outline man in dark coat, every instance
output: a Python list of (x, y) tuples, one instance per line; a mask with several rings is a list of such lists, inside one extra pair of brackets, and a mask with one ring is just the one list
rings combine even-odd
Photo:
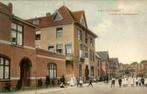
[(92, 78), (91, 80), (90, 78), (88, 87), (91, 86), (93, 87), (92, 82)]
[(115, 87), (115, 78), (113, 76), (111, 83), (111, 87)]
[(119, 87), (121, 87), (122, 83), (122, 79), (120, 78), (118, 79)]
[(142, 76), (141, 81), (142, 86), (144, 86), (144, 78)]

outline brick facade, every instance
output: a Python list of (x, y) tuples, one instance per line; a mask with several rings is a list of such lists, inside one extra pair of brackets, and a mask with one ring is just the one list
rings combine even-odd
[[(9, 4), (8, 6), (1, 3), (0, 4), (0, 57), (8, 58), (9, 60), (10, 65), (9, 66), (9, 72), (8, 72), (10, 75), (9, 79), (0, 79), (0, 89), (2, 89), (5, 87), (6, 83), (10, 83), (11, 85), (11, 87), (15, 88), (17, 85), (19, 80), (21, 84), (21, 86), (35, 86), (37, 85), (36, 80), (41, 78), (45, 79), (46, 76), (50, 74), (47, 73), (48, 69), (47, 64), (53, 63), (57, 65), (57, 70), (56, 68), (57, 73), (56, 77), (59, 78), (63, 75), (65, 74), (65, 57), (64, 55), (56, 54), (51, 53), (45, 50), (37, 49), (35, 47), (35, 30), (36, 26), (29, 23), (20, 18), (17, 17), (12, 14), (12, 4)], [(21, 45), (12, 44), (11, 25), (13, 23), (23, 26), (22, 37), (22, 45), (20, 46)], [(0, 61), (1, 63), (4, 61)]]

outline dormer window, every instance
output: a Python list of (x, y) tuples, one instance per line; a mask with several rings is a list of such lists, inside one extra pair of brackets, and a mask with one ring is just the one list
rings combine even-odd
[(39, 25), (40, 21), (39, 19), (35, 19), (31, 22), (34, 23), (32, 24)]
[(56, 11), (53, 16), (53, 20), (55, 21), (59, 21), (63, 19), (63, 18), (59, 12), (57, 11)]

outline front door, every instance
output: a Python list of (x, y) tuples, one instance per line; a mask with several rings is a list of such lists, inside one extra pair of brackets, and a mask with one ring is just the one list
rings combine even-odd
[(20, 79), (21, 87), (25, 87), (30, 86), (30, 72), (31, 64), (30, 60), (26, 59), (24, 59), (21, 61), (20, 68)]

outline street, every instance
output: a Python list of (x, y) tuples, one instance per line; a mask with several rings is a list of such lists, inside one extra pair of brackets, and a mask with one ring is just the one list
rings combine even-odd
[(44, 94), (146, 94), (147, 92), (147, 87), (129, 87), (131, 86), (119, 88), (118, 86), (111, 88), (109, 84), (94, 84), (94, 85), (93, 87), (89, 87), (85, 86), (81, 88), (77, 88), (76, 86), (76, 88), (72, 88), (64, 89), (56, 91), (52, 91), (47, 93), (41, 93)]
[(73, 87), (59, 88), (43, 89), (37, 90), (35, 93), (35, 90), (28, 91), (24, 91), (9, 93), (10, 94), (147, 94), (147, 87), (138, 87), (134, 86), (134, 87), (129, 86), (127, 87), (123, 87), (119, 88), (117, 83), (116, 82), (116, 86), (112, 88), (110, 87), (110, 83), (108, 84), (106, 84), (102, 82), (98, 83), (93, 83), (93, 87), (90, 86), (89, 88), (87, 84), (83, 84), (85, 85), (82, 87), (75, 87), (77, 86)]

